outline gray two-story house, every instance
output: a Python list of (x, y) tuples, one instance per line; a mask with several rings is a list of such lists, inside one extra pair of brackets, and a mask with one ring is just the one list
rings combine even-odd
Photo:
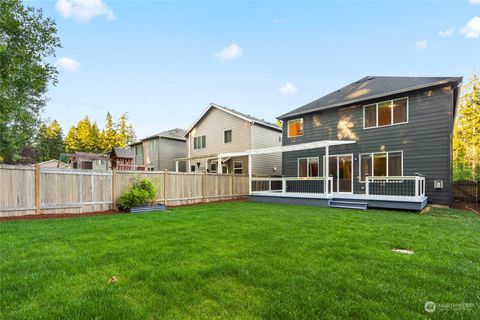
[(290, 203), (312, 203), (314, 198), (327, 199), (320, 204), (343, 207), (383, 207), (421, 210), (428, 202), (437, 204), (450, 205), (452, 200), (452, 135), (461, 77), (368, 77), (361, 79), (312, 102), (286, 113), (279, 117), (283, 122), (283, 172), (284, 180), (282, 190), (278, 181), (276, 190), (270, 186), (267, 190), (258, 180), (251, 191), (254, 200), (283, 202), (290, 197)]

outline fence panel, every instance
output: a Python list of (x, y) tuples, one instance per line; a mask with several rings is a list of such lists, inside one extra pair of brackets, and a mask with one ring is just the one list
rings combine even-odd
[(35, 214), (35, 168), (30, 167), (16, 166), (0, 165), (0, 216), (13, 216)]
[(110, 210), (117, 205), (121, 194), (129, 188), (136, 178), (149, 178), (157, 188), (157, 201), (168, 205), (173, 206), (237, 198), (248, 194), (248, 175), (190, 173), (182, 173), (162, 171), (125, 171), (103, 172), (75, 169), (63, 169), (32, 167), (9, 166), (1, 165), (0, 170), (0, 216), (7, 216), (37, 214), (78, 213)]
[(453, 192), (455, 200), (467, 202), (479, 204), (480, 202), (480, 181), (475, 181), (464, 180), (460, 181), (453, 182)]

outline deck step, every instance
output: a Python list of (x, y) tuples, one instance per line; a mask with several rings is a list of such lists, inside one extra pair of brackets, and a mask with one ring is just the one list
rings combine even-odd
[(368, 207), (368, 203), (361, 202), (343, 201), (337, 200), (334, 200), (330, 201), (329, 207), (338, 208), (346, 208), (351, 209), (366, 210)]

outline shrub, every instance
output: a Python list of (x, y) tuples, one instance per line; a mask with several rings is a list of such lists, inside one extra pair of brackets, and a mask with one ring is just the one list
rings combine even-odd
[(156, 199), (157, 189), (150, 180), (146, 179), (136, 179), (131, 186), (128, 191), (123, 192), (120, 198), (119, 203), (121, 208), (131, 208), (136, 206), (140, 206), (153, 203)]

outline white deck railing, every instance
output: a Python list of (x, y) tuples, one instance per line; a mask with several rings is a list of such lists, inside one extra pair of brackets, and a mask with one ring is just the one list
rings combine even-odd
[(421, 176), (401, 176), (379, 177), (366, 176), (366, 195), (392, 196), (395, 197), (412, 197), (421, 198), (425, 197), (425, 177)]
[(266, 194), (270, 193), (281, 194), (303, 194), (323, 196), (327, 196), (332, 195), (333, 185), (333, 178), (328, 178), (328, 190), (325, 190), (325, 177), (251, 177), (251, 194)]

